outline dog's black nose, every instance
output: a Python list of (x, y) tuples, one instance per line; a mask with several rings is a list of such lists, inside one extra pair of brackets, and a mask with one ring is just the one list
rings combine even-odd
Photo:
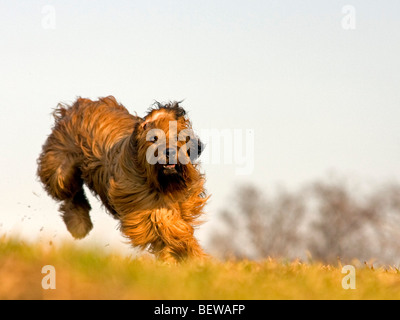
[(173, 148), (167, 148), (166, 150), (165, 148), (164, 155), (169, 158), (174, 158), (176, 154), (176, 150)]

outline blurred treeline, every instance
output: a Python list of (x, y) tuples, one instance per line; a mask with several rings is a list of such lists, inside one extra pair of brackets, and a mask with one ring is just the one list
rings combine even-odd
[(221, 258), (237, 258), (260, 259), (268, 257), (320, 261), (326, 263), (350, 263), (356, 259), (363, 262), (382, 264), (398, 264), (400, 260), (400, 184), (390, 183), (372, 186), (354, 186), (341, 177), (310, 183), (300, 190), (290, 192), (281, 188), (271, 195), (253, 185), (242, 185), (235, 190), (229, 205), (219, 212), (220, 223), (216, 224), (208, 246), (213, 253)]

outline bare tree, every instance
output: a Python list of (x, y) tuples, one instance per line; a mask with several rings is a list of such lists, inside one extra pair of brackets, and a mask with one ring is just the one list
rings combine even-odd
[(400, 223), (400, 208), (399, 203), (400, 187), (394, 184), (374, 188), (368, 193), (361, 193), (356, 190), (351, 190), (344, 182), (326, 183), (317, 182), (313, 186), (311, 196), (316, 205), (316, 219), (311, 223), (310, 230), (311, 235), (308, 241), (308, 248), (315, 259), (330, 263), (335, 262), (338, 258), (345, 262), (349, 262), (353, 259), (366, 260), (374, 259), (384, 263), (395, 263), (399, 261), (400, 253), (399, 237)]
[(261, 258), (269, 256), (290, 256), (295, 252), (302, 238), (300, 234), (300, 225), (303, 217), (304, 209), (303, 203), (300, 196), (281, 191), (278, 195), (272, 198), (268, 198), (252, 185), (240, 186), (229, 209), (223, 210), (220, 215), (224, 226), (224, 231), (215, 233), (211, 240), (213, 248), (222, 256), (233, 256), (241, 258)]
[(317, 204), (317, 216), (311, 225), (312, 234), (308, 248), (314, 258), (320, 260), (331, 263), (336, 261), (339, 258), (344, 261), (348, 261), (355, 257), (361, 257), (365, 258), (369, 251), (370, 243), (367, 233), (369, 224), (373, 225), (379, 223), (379, 211), (377, 207), (368, 203), (361, 203), (355, 199), (343, 183), (337, 184), (322, 183), (318, 182), (313, 185), (312, 190), (312, 195), (313, 199)]
[(221, 223), (211, 239), (210, 246), (219, 256), (256, 259), (268, 257), (305, 258), (307, 251), (313, 259), (328, 263), (336, 263), (338, 258), (343, 262), (349, 262), (354, 259), (365, 261), (375, 259), (381, 264), (395, 264), (400, 262), (400, 185), (395, 183), (371, 187), (369, 192), (362, 192), (351, 186), (341, 178), (334, 181), (317, 181), (296, 192), (279, 191), (274, 197), (268, 197), (254, 186), (249, 185), (238, 188), (230, 205), (219, 214)]

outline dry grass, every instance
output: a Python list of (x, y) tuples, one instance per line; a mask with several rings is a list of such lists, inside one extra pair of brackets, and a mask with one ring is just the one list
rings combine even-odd
[[(400, 299), (400, 271), (394, 267), (375, 269), (362, 264), (356, 268), (356, 290), (344, 290), (341, 285), (343, 276), (340, 267), (314, 263), (284, 262), (272, 259), (257, 262), (253, 261), (230, 261), (226, 262), (212, 261), (202, 264), (188, 263), (175, 266), (165, 265), (148, 258), (132, 259), (119, 255), (107, 255), (100, 249), (77, 249), (71, 244), (62, 245), (57, 248), (53, 247), (49, 249), (37, 244), (27, 244), (15, 239), (0, 238), (0, 299)], [(43, 265), (53, 265), (56, 271), (56, 289), (44, 290), (41, 285), (44, 276), (41, 272)]]

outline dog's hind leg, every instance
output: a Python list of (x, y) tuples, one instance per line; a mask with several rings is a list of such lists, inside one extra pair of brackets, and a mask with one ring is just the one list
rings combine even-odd
[(74, 198), (64, 200), (63, 204), (60, 206), (60, 210), (62, 213), (62, 217), (65, 224), (68, 230), (74, 238), (79, 239), (84, 238), (90, 231), (93, 227), (90, 217), (89, 212), (91, 208), (89, 203), (84, 193), (83, 187), (72, 197)]
[(60, 207), (60, 212), (68, 230), (74, 237), (79, 239), (85, 237), (93, 227), (89, 214), (91, 208), (83, 189), (83, 182), (77, 159), (72, 155), (45, 149), (39, 158), (38, 162), (39, 166), (38, 171), (38, 175), (44, 185), (47, 192), (55, 199), (63, 202)]

